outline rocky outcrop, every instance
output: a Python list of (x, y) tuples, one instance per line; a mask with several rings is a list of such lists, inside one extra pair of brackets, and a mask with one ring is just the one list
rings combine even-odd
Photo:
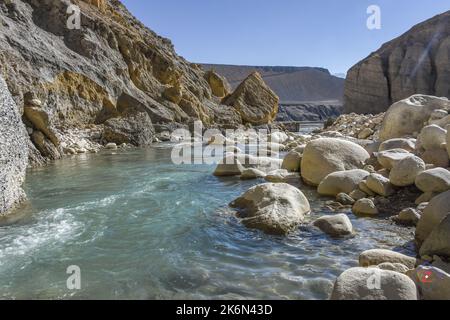
[(25, 200), (25, 194), (22, 188), (22, 184), (25, 178), (25, 171), (27, 166), (28, 160), (27, 135), (16, 106), (11, 96), (7, 86), (2, 77), (0, 77), (0, 195), (0, 216), (8, 214)]
[[(139, 146), (151, 143), (156, 132), (170, 128), (184, 127), (196, 120), (201, 120), (205, 127), (223, 126), (227, 128), (236, 128), (242, 124), (242, 115), (248, 123), (247, 111), (254, 112), (248, 116), (260, 124), (272, 121), (276, 113), (277, 97), (268, 90), (262, 80), (254, 83), (250, 79), (235, 96), (241, 98), (235, 108), (221, 104), (221, 99), (230, 92), (225, 79), (212, 72), (206, 72), (198, 65), (192, 64), (176, 54), (170, 41), (157, 35), (133, 17), (118, 0), (46, 0), (12, 0), (0, 2), (0, 74), (4, 76), (30, 135), (30, 160), (40, 162), (39, 156), (55, 159), (65, 154), (64, 150), (70, 148), (68, 135), (76, 129), (94, 128), (101, 133), (92, 141), (99, 145), (111, 142), (125, 142)], [(76, 25), (76, 11), (69, 11), (71, 5), (76, 5), (80, 10), (80, 29)]]
[(228, 97), (223, 102), (224, 104), (232, 106), (238, 111), (245, 123), (249, 123), (253, 125), (259, 125), (272, 122), (275, 118), (278, 112), (279, 97), (267, 86), (259, 73), (254, 72), (238, 86), (236, 90)]
[(406, 98), (414, 94), (420, 94), (433, 95), (441, 97), (450, 97), (450, 11), (449, 11), (419, 24), (398, 38), (386, 43), (377, 51), (351, 68), (346, 78), (344, 98), (345, 112), (368, 113), (377, 113), (385, 111), (392, 103)]

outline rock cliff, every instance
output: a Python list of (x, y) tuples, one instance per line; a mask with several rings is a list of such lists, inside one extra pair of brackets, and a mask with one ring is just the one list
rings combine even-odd
[(0, 76), (0, 216), (5, 215), (11, 210), (18, 206), (25, 198), (25, 194), (21, 186), (25, 177), (25, 171), (28, 161), (27, 135), (16, 106), (4, 81)]
[(346, 113), (377, 113), (386, 111), (391, 104), (409, 97), (414, 94), (423, 94), (444, 97), (450, 97), (450, 11), (444, 13), (417, 25), (401, 36), (385, 44), (377, 51), (351, 68), (348, 73), (345, 85), (344, 103)]
[[(155, 133), (186, 125), (199, 118), (208, 127), (224, 123), (229, 127), (236, 127), (242, 124), (241, 112), (232, 106), (222, 104), (223, 98), (229, 94), (229, 86), (223, 78), (212, 72), (205, 73), (200, 66), (190, 63), (176, 54), (170, 41), (157, 35), (134, 18), (118, 0), (9, 0), (0, 2), (0, 73), (5, 79), (29, 133), (30, 141), (30, 160), (34, 163), (41, 163), (48, 159), (55, 159), (74, 152), (84, 152), (95, 151), (98, 146), (109, 142), (145, 145), (152, 142)], [(266, 104), (256, 105), (246, 103), (255, 114), (261, 114), (261, 119), (271, 120), (274, 110), (266, 109)], [(259, 83), (253, 89), (255, 95), (267, 93), (266, 86)], [(86, 139), (80, 142), (75, 138), (82, 131)], [(80, 29), (75, 25), (80, 21)]]

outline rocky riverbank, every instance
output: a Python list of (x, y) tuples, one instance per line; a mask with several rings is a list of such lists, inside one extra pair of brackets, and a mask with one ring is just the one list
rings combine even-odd
[[(218, 165), (215, 174), (219, 176), (239, 176), (243, 179), (265, 179), (266, 182), (251, 189), (231, 203), (246, 226), (270, 233), (283, 235), (297, 229), (305, 220), (310, 211), (310, 204), (302, 192), (293, 186), (300, 178), (304, 184), (317, 187), (320, 195), (334, 198), (329, 204), (331, 209), (349, 208), (354, 214), (364, 219), (391, 219), (392, 223), (415, 228), (416, 257), (409, 257), (393, 251), (374, 249), (360, 254), (360, 267), (345, 271), (336, 281), (331, 299), (450, 299), (450, 201), (450, 147), (450, 103), (448, 99), (422, 95), (416, 95), (393, 104), (385, 114), (373, 115), (343, 115), (327, 128), (312, 135), (275, 134), (269, 135), (269, 145), (288, 152), (282, 161), (272, 158), (256, 158), (236, 151), (226, 154), (223, 162)], [(324, 232), (343, 241), (356, 232), (347, 216), (341, 214), (321, 217), (312, 224)]]

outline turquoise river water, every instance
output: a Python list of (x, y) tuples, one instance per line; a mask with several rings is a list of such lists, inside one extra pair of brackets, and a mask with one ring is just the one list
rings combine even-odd
[[(173, 165), (170, 160), (170, 145), (161, 144), (147, 149), (79, 156), (59, 161), (42, 168), (29, 170), (25, 186), (30, 202), (15, 220), (3, 221), (0, 227), (0, 299), (292, 299), (328, 299), (336, 276), (347, 268), (356, 266), (359, 252), (373, 248), (389, 248), (408, 253), (411, 230), (396, 227), (384, 218), (358, 218), (349, 213), (357, 233), (354, 237), (340, 240), (331, 239), (307, 224), (287, 237), (271, 236), (243, 227), (227, 204), (252, 186), (263, 181), (241, 181), (235, 178), (217, 178), (212, 175), (215, 166), (203, 165)], [(328, 213), (323, 207), (326, 199), (319, 199), (313, 189), (299, 185), (310, 200), (314, 211), (308, 221)], [(81, 271), (81, 290), (68, 290), (66, 283), (68, 266), (77, 265)]]

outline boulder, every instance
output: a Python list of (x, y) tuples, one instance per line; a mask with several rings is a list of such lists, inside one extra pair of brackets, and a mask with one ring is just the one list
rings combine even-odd
[(259, 72), (254, 72), (245, 79), (230, 96), (226, 97), (223, 102), (226, 105), (233, 106), (240, 114), (244, 122), (254, 125), (260, 125), (270, 123), (275, 119), (278, 112), (279, 98), (265, 83)]
[(244, 170), (243, 170), (240, 178), (243, 180), (249, 180), (254, 179), (263, 178), (267, 175), (264, 172), (257, 169), (252, 168), (248, 168)]
[(450, 173), (447, 169), (439, 168), (436, 168), (428, 170), (422, 172), (416, 177), (415, 181), (416, 187), (425, 193), (431, 192), (432, 193), (441, 193), (450, 190)]
[(426, 170), (426, 166), (423, 160), (416, 156), (411, 155), (402, 160), (395, 164), (390, 173), (389, 178), (390, 182), (395, 186), (402, 187), (413, 185), (418, 174)]
[(426, 239), (420, 249), (420, 256), (432, 256), (436, 255), (440, 257), (450, 258), (450, 207), (447, 216), (435, 227), (431, 233)]
[(428, 150), (421, 154), (420, 156), (422, 159), (426, 164), (431, 164), (437, 167), (448, 168), (450, 164), (450, 159), (448, 155), (446, 150), (442, 148), (438, 148), (440, 149), (434, 149)]
[(427, 150), (439, 149), (442, 144), (446, 142), (447, 130), (442, 128), (437, 125), (430, 125), (423, 128), (417, 140), (420, 147)]
[(308, 200), (300, 190), (288, 184), (281, 183), (277, 184), (271, 183), (267, 183), (253, 187), (231, 203), (230, 206), (240, 210), (239, 217), (241, 217), (244, 225), (250, 228), (255, 228), (271, 234), (286, 234), (296, 229), (300, 223), (304, 220), (305, 215), (309, 213), (311, 209)]
[(350, 220), (346, 214), (339, 214), (335, 215), (329, 216), (324, 216), (317, 219), (313, 224), (325, 233), (333, 237), (337, 237), (349, 235), (353, 233), (353, 228), (352, 224)]
[(21, 187), (25, 179), (26, 170), (28, 162), (27, 132), (19, 114), (18, 109), (13, 99), (3, 78), (0, 75), (0, 189), (1, 193), (0, 200), (0, 216), (9, 214), (23, 202), (26, 198), (25, 193)]
[(393, 168), (395, 164), (404, 159), (412, 155), (413, 154), (403, 149), (389, 149), (391, 150), (382, 151), (375, 154), (380, 165), (384, 168), (389, 170)]
[(226, 79), (215, 72), (215, 71), (211, 70), (205, 73), (204, 77), (205, 79), (208, 83), (214, 96), (221, 98), (225, 97), (226, 96), (230, 93), (231, 89), (231, 87)]
[(31, 139), (36, 148), (38, 149), (42, 156), (54, 160), (60, 159), (61, 158), (61, 154), (59, 149), (40, 131), (36, 130), (34, 130), (31, 136)]
[(284, 169), (288, 170), (290, 172), (299, 172), (300, 170), (300, 166), (302, 158), (302, 154), (299, 153), (295, 151), (292, 151), (287, 154), (283, 160), (283, 162), (281, 168)]
[(336, 201), (343, 205), (353, 205), (355, 202), (355, 200), (349, 195), (345, 193), (339, 193), (336, 197)]
[(373, 135), (374, 133), (374, 131), (370, 128), (364, 128), (364, 129), (360, 131), (358, 135), (358, 139), (366, 139)]
[(297, 182), (299, 178), (298, 174), (288, 172), (287, 170), (283, 169), (278, 169), (268, 173), (265, 177), (265, 181), (276, 183), (287, 182), (291, 179), (295, 179)]
[(378, 151), (383, 151), (395, 149), (400, 149), (404, 150), (408, 152), (412, 152), (415, 150), (416, 146), (416, 140), (414, 139), (396, 138), (394, 139), (390, 139), (385, 141), (380, 144)]
[(446, 144), (446, 148), (449, 156), (450, 158), (450, 125), (449, 125), (446, 127), (447, 131)]
[(430, 266), (420, 266), (416, 269), (412, 270), (407, 273), (410, 277), (415, 283), (418, 289), (421, 300), (450, 300), (450, 274), (438, 268)]
[(378, 265), (377, 268), (384, 270), (388, 270), (397, 272), (402, 274), (406, 274), (410, 269), (408, 267), (401, 263), (392, 263), (386, 262)]
[(421, 216), (417, 210), (413, 208), (409, 208), (402, 210), (398, 215), (393, 217), (393, 221), (397, 223), (398, 224), (406, 226), (416, 226)]
[(133, 114), (129, 114), (122, 117), (112, 118), (106, 121), (103, 136), (104, 140), (110, 143), (115, 143), (118, 145), (125, 143), (137, 146), (146, 146), (152, 144), (153, 141), (154, 131), (153, 125), (150, 116), (145, 112), (138, 112)]
[(359, 263), (360, 267), (365, 267), (376, 266), (382, 263), (388, 262), (391, 263), (400, 263), (406, 266), (410, 269), (414, 269), (416, 264), (416, 259), (394, 251), (382, 249), (374, 249), (372, 250), (367, 250), (360, 254), (359, 259)]
[(353, 190), (349, 195), (352, 199), (356, 200), (356, 201), (367, 197), (367, 194), (363, 192), (363, 191), (358, 188), (358, 189)]
[(447, 109), (450, 104), (449, 100), (445, 98), (440, 98), (432, 96), (422, 95), (414, 95), (410, 97), (393, 104), (387, 111), (380, 130), (379, 136), (382, 141), (384, 141), (395, 138), (402, 138), (409, 135), (410, 136), (417, 132), (420, 132), (430, 117), (432, 112), (437, 109)]
[(48, 112), (42, 108), (39, 101), (39, 107), (36, 102), (28, 102), (24, 107), (24, 114), (25, 118), (33, 124), (34, 128), (40, 131), (56, 146), (58, 146), (60, 142), (52, 123), (51, 118)]
[(377, 215), (379, 212), (372, 200), (371, 200), (367, 198), (364, 198), (357, 201), (356, 202), (353, 206), (352, 210), (354, 214), (369, 215)]
[(361, 169), (364, 165), (365, 161), (370, 157), (367, 151), (357, 144), (344, 140), (333, 138), (319, 138), (308, 143), (304, 151), (301, 164), (301, 174), (305, 182), (316, 187), (328, 175), (333, 172), (357, 169)]
[(436, 226), (450, 213), (450, 191), (447, 191), (433, 198), (425, 209), (417, 226), (416, 231), (416, 241), (421, 245), (431, 233)]
[(318, 187), (318, 194), (326, 196), (331, 196), (335, 197), (340, 193), (349, 193), (356, 189), (361, 181), (362, 181), (370, 174), (366, 171), (361, 169), (353, 169), (355, 170), (341, 171), (335, 172), (330, 174), (324, 178)]
[(366, 184), (369, 189), (375, 193), (382, 196), (386, 197), (391, 196), (394, 192), (393, 186), (392, 185), (388, 179), (381, 175), (376, 173), (372, 173), (367, 177)]
[(422, 204), (423, 203), (428, 203), (437, 195), (436, 193), (428, 192), (426, 193), (424, 193), (415, 200), (415, 204), (418, 205)]
[(113, 150), (117, 150), (118, 148), (117, 144), (115, 143), (107, 143), (109, 144), (105, 145), (105, 149)]
[(230, 176), (240, 176), (245, 169), (243, 165), (241, 163), (237, 158), (236, 156), (232, 155), (226, 155), (222, 161), (220, 161), (215, 170), (214, 173), (215, 176), (223, 177)]
[(338, 277), (334, 285), (330, 300), (417, 300), (417, 291), (416, 286), (412, 280), (407, 276), (397, 272), (388, 270), (384, 270), (377, 268), (352, 268), (347, 270)]

